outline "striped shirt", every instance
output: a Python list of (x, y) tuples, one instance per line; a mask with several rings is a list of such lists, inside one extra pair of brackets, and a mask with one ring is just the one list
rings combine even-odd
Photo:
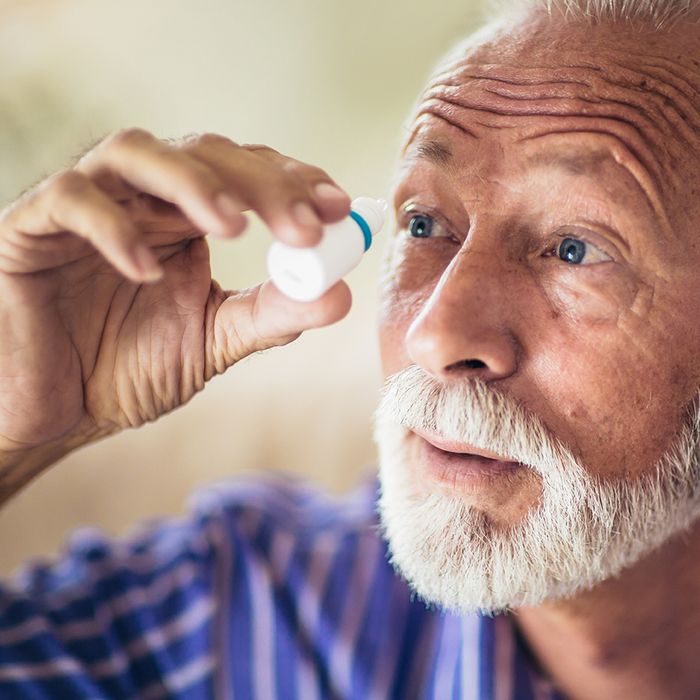
[(378, 531), (376, 479), (344, 498), (330, 497), (291, 477), (267, 476), (214, 486), (198, 493), (186, 518), (154, 521), (124, 539), (108, 539), (98, 532), (82, 530), (73, 535), (63, 556), (51, 565), (34, 563), (0, 587), (0, 699), (205, 699), (267, 700), (398, 699), (540, 700), (562, 698), (538, 672), (508, 616), (454, 616), (420, 602), (387, 562), (387, 549)]

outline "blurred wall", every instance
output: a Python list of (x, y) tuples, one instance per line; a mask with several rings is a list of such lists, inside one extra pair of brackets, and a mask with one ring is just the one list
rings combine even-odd
[[(469, 0), (408, 1), (236, 0), (120, 0), (69, 0), (0, 2), (0, 200), (4, 206), (29, 185), (70, 162), (70, 157), (113, 129), (139, 125), (163, 137), (203, 131), (220, 132), (240, 142), (261, 142), (326, 169), (353, 196), (386, 194), (406, 115), (438, 57), (476, 22), (477, 13)], [(283, 469), (301, 473), (329, 489), (343, 491), (372, 469), (376, 457), (369, 427), (382, 381), (375, 327), (377, 274), (383, 245), (376, 245), (348, 279), (355, 300), (349, 316), (332, 327), (308, 332), (293, 344), (249, 357), (210, 384), (186, 406), (156, 423), (94, 445), (72, 455), (39, 478), (0, 511), (0, 574), (5, 574), (30, 557), (55, 553), (69, 531), (89, 523), (119, 534), (139, 519), (183, 510), (187, 494), (199, 484), (261, 469)], [(212, 243), (213, 271), (225, 288), (248, 286), (265, 279), (264, 255), (272, 237), (257, 224), (240, 241)]]

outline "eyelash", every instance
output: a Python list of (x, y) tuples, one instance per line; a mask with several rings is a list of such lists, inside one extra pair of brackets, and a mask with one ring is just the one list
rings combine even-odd
[[(558, 252), (561, 245), (566, 239), (573, 239), (578, 240), (607, 256), (610, 260), (614, 260), (614, 254), (605, 247), (593, 241), (582, 232), (578, 230), (570, 230), (554, 234), (554, 240), (549, 243), (542, 257), (558, 257)], [(408, 232), (412, 221), (417, 217), (425, 217), (431, 219), (434, 225), (441, 227), (447, 234), (443, 236), (435, 236), (431, 235), (423, 238), (427, 239), (438, 238), (448, 238), (459, 243), (459, 239), (451, 233), (449, 228), (438, 214), (413, 209), (403, 213), (399, 220), (401, 230), (405, 231), (408, 237), (415, 240), (419, 240), (423, 237), (413, 236)], [(595, 264), (608, 261), (599, 261)]]
[(421, 238), (417, 236), (410, 236), (408, 232), (410, 225), (414, 218), (419, 217), (425, 217), (433, 220), (433, 226), (438, 226), (445, 231), (445, 235), (439, 236), (430, 236), (424, 238), (449, 238), (456, 242), (459, 242), (458, 238), (451, 232), (449, 227), (443, 219), (438, 214), (430, 212), (415, 210), (404, 211), (399, 220), (400, 228), (408, 234), (410, 238), (417, 239)]

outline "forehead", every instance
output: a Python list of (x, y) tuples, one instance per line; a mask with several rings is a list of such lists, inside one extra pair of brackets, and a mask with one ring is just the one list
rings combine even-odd
[[(681, 193), (687, 197), (689, 169), (695, 171), (700, 153), (700, 116), (697, 86), (700, 82), (700, 44), (692, 33), (681, 27), (662, 33), (623, 26), (569, 25), (544, 18), (533, 18), (515, 28), (497, 30), (491, 38), (479, 46), (456, 51), (438, 70), (421, 97), (411, 121), (403, 153), (402, 171), (417, 160), (425, 159), (445, 168), (460, 169), (467, 161), (471, 167), (495, 168), (500, 155), (519, 154), (541, 164), (550, 161), (572, 171), (594, 168), (611, 158), (632, 175), (655, 208), (662, 208)], [(554, 137), (559, 137), (559, 153), (553, 152)]]
[[(635, 202), (638, 208), (663, 218), (665, 213), (664, 203), (658, 194), (655, 181), (627, 148), (615, 138), (604, 132), (550, 130), (533, 137), (522, 136), (517, 129), (496, 129), (494, 134), (464, 136), (443, 120), (426, 118), (404, 151), (398, 182), (410, 186), (415, 180), (440, 184), (448, 181), (458, 187), (462, 185), (469, 191), (475, 191), (474, 183), (484, 183), (514, 192), (539, 183), (550, 191), (575, 186), (577, 194), (588, 197), (616, 196), (616, 201)], [(403, 188), (398, 186), (395, 194), (400, 198)]]

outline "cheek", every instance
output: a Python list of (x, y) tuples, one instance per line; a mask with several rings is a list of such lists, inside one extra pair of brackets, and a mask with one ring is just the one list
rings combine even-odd
[(671, 340), (679, 335), (663, 322), (655, 323), (654, 318), (661, 319), (653, 288), (618, 265), (601, 265), (594, 269), (563, 269), (540, 285), (550, 311), (551, 325), (544, 322), (527, 339), (526, 366), (521, 369), (535, 384), (539, 395), (545, 397), (553, 431), (575, 451), (592, 472), (602, 475), (639, 472), (647, 469), (660, 458), (679, 429), (683, 413), (694, 394), (688, 371), (678, 370), (684, 364)]
[(600, 323), (613, 324), (617, 322), (619, 316), (632, 308), (644, 294), (645, 285), (622, 267), (613, 263), (588, 268), (560, 267), (556, 275), (549, 276), (541, 283), (541, 287), (550, 306), (557, 315), (567, 318), (571, 323), (595, 324)]
[[(534, 337), (528, 353), (528, 367), (523, 369), (535, 385), (537, 395), (543, 397), (551, 421), (547, 421), (556, 435), (572, 448), (592, 472), (601, 476), (646, 471), (661, 457), (677, 434), (686, 409), (695, 392), (686, 367), (665, 341), (665, 348), (660, 348), (657, 334), (638, 322), (634, 335), (627, 334), (619, 325), (595, 323), (577, 325), (574, 331), (560, 328), (555, 332)], [(658, 355), (647, 352), (648, 346), (653, 346)], [(676, 363), (667, 362), (670, 357), (676, 357)]]

